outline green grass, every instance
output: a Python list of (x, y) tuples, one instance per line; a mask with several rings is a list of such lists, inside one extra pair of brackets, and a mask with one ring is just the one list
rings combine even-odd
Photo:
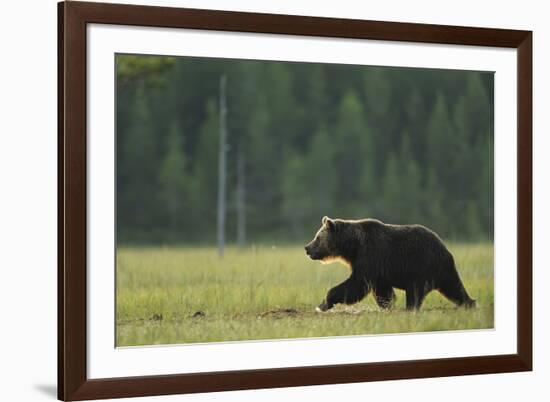
[(317, 313), (313, 310), (324, 297), (328, 289), (347, 278), (350, 269), (340, 264), (322, 265), (306, 258), (302, 247), (250, 247), (243, 249), (229, 247), (224, 258), (218, 258), (215, 248), (202, 247), (186, 248), (163, 247), (153, 248), (119, 247), (117, 251), (117, 292), (116, 296), (117, 342), (119, 346), (311, 337), (493, 328), (493, 244), (451, 244), (449, 247), (455, 258), (461, 277), (471, 297), (477, 300), (477, 308), (469, 310), (457, 308), (436, 291), (429, 294), (419, 312), (405, 312), (404, 292), (397, 290), (397, 302), (391, 311), (380, 311), (371, 295), (352, 307), (340, 305), (325, 313)]

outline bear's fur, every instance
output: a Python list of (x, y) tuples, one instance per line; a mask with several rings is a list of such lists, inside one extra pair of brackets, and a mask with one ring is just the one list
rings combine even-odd
[(475, 301), (469, 297), (458, 274), (453, 257), (436, 233), (420, 225), (394, 225), (386, 224), (374, 219), (368, 219), (353, 221), (324, 217), (320, 228), (315, 237), (305, 248), (307, 254), (311, 259), (326, 262), (337, 260), (343, 262), (351, 268), (351, 274), (348, 279), (328, 291), (324, 301), (316, 309), (324, 312), (339, 303), (352, 304), (361, 300), (372, 290), (377, 304), (382, 308), (392, 307), (395, 297), (393, 287), (406, 291), (406, 309), (419, 309), (427, 293), (435, 289), (458, 306), (475, 307)]

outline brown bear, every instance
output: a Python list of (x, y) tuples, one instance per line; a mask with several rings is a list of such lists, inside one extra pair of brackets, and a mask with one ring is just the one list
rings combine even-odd
[(315, 237), (305, 248), (307, 255), (312, 259), (324, 262), (341, 261), (352, 269), (350, 277), (340, 284), (329, 290), (324, 301), (317, 307), (317, 311), (325, 311), (339, 303), (352, 304), (362, 300), (372, 289), (377, 304), (382, 308), (392, 307), (395, 297), (393, 287), (406, 291), (406, 308), (410, 310), (419, 309), (427, 293), (435, 289), (458, 306), (475, 307), (475, 301), (469, 297), (458, 274), (453, 257), (436, 233), (420, 225), (398, 225), (386, 224), (376, 219), (352, 220), (331, 219), (324, 217), (320, 228)]

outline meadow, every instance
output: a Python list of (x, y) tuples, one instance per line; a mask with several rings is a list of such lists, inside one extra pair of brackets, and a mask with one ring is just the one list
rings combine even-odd
[(302, 246), (252, 246), (244, 248), (228, 247), (223, 258), (218, 257), (215, 247), (117, 247), (116, 300), (116, 346), (124, 346), (292, 338), (493, 328), (494, 315), (493, 245), (488, 243), (467, 244), (451, 242), (448, 246), (454, 256), (460, 275), (471, 297), (477, 300), (477, 308), (469, 310), (457, 308), (436, 291), (430, 292), (419, 312), (405, 312), (404, 292), (396, 290), (397, 298), (394, 308), (385, 312), (378, 308), (371, 293), (361, 302), (351, 306), (339, 305), (326, 313), (316, 313), (315, 308), (324, 297), (328, 289), (347, 278), (350, 269), (338, 263), (323, 265), (306, 257)]

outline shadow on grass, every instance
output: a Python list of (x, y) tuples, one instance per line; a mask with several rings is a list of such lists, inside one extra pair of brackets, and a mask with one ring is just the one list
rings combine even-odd
[[(436, 306), (424, 307), (417, 311), (411, 311), (404, 308), (396, 307), (384, 310), (376, 307), (361, 305), (348, 306), (342, 305), (337, 305), (334, 308), (324, 312), (318, 312), (313, 308), (301, 306), (295, 307), (281, 307), (261, 312), (242, 312), (229, 315), (225, 319), (246, 320), (251, 318), (264, 319), (281, 319), (285, 318), (296, 319), (309, 318), (316, 317), (320, 319), (331, 318), (338, 316), (359, 316), (365, 314), (375, 314), (399, 316), (418, 315), (434, 313), (443, 314), (450, 312), (462, 310), (464, 308), (453, 306)], [(164, 321), (170, 323), (178, 323), (189, 322), (198, 323), (204, 320), (215, 320), (221, 318), (202, 311), (198, 311), (193, 314), (177, 315), (165, 318), (160, 314), (155, 314), (147, 318), (139, 318), (128, 320), (121, 320), (117, 322), (117, 326), (132, 325), (139, 323), (146, 325), (161, 325)], [(473, 311), (485, 307), (492, 307), (492, 304), (488, 306), (477, 306)]]

